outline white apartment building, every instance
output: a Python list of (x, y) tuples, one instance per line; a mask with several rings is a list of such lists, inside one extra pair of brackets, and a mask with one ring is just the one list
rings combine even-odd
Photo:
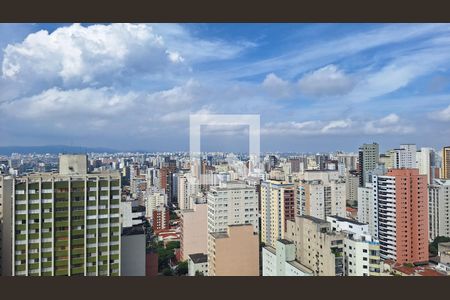
[(410, 169), (415, 168), (417, 167), (416, 162), (416, 156), (417, 148), (415, 144), (401, 144), (399, 149), (394, 149), (394, 168), (400, 169), (401, 168), (405, 168)]
[(306, 267), (296, 260), (296, 248), (294, 243), (285, 239), (281, 239), (276, 242), (276, 247), (267, 246), (262, 248), (262, 276), (313, 276), (313, 271)]
[(188, 256), (188, 276), (208, 276), (208, 258), (206, 254), (200, 253), (196, 253)]
[(377, 230), (375, 225), (377, 222), (377, 218), (376, 211), (377, 209), (374, 204), (374, 192), (372, 183), (366, 183), (365, 187), (358, 187), (358, 213), (357, 220), (362, 223), (368, 224), (368, 232), (373, 236), (377, 236)]
[(120, 204), (120, 211), (122, 226), (122, 228), (132, 227), (133, 226), (143, 224), (143, 220), (146, 216), (146, 211), (145, 207), (141, 206), (133, 206), (133, 202), (136, 202), (134, 201), (121, 201)]
[[(373, 211), (372, 209), (373, 218), (369, 219), (373, 233), (373, 237), (383, 242), (382, 253), (383, 259), (396, 259), (397, 246), (396, 245), (396, 196), (395, 177), (391, 176), (374, 176), (372, 180), (373, 184)], [(378, 205), (380, 201), (382, 205)]]
[(430, 240), (434, 240), (438, 236), (443, 236), (450, 237), (450, 180), (438, 179), (434, 179), (432, 183), (429, 187), (429, 230)]
[(150, 221), (153, 217), (153, 211), (157, 209), (158, 207), (163, 206), (167, 206), (167, 196), (165, 193), (161, 192), (153, 192), (153, 193), (147, 196), (146, 207), (146, 218)]
[(434, 166), (434, 149), (430, 148), (426, 148), (424, 147), (417, 151), (416, 154), (416, 165), (419, 170), (419, 174), (422, 175), (427, 175), (427, 179), (428, 185), (432, 183), (433, 176), (432, 171), (432, 166)]
[(368, 233), (369, 225), (352, 220), (335, 216), (327, 217), (327, 221), (330, 222), (332, 231), (341, 232), (347, 236), (344, 240), (344, 268), (346, 276), (378, 276), (380, 273), (380, 260), (379, 251), (380, 247), (379, 242)]
[(179, 209), (183, 210), (184, 209), (192, 209), (192, 205), (193, 205), (191, 196), (196, 195), (200, 192), (200, 185), (198, 179), (193, 176), (189, 173), (185, 174), (180, 174), (178, 177), (178, 181), (177, 196)]
[(208, 232), (226, 232), (229, 225), (252, 224), (254, 228), (254, 232), (259, 232), (258, 197), (255, 186), (250, 186), (241, 181), (220, 182), (219, 186), (211, 186), (207, 194), (208, 216)]

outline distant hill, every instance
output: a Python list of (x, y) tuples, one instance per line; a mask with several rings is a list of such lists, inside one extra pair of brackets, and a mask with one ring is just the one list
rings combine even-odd
[(44, 154), (48, 153), (50, 154), (69, 153), (67, 154), (74, 153), (81, 153), (98, 152), (102, 152), (115, 153), (120, 151), (114, 149), (98, 147), (84, 147), (76, 146), (54, 145), (50, 145), (46, 146), (12, 146), (0, 147), (0, 155), (9, 155), (12, 153), (28, 154), (29, 153)]

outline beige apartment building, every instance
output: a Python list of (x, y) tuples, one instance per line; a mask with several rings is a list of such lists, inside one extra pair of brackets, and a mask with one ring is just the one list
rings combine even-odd
[(257, 233), (254, 233), (252, 224), (242, 224), (240, 225), (230, 225), (227, 232), (214, 232), (209, 234), (210, 241), (208, 249), (208, 276), (259, 276), (259, 238)]
[(343, 251), (345, 235), (341, 233), (332, 232), (330, 223), (324, 220), (309, 216), (295, 217), (295, 221), (288, 221), (287, 226), (286, 239), (293, 241), (296, 247), (296, 259), (302, 264), (313, 271), (315, 276), (344, 276), (344, 270)]
[(294, 184), (281, 181), (270, 180), (261, 183), (261, 241), (267, 245), (274, 247), (279, 239), (283, 239), (286, 229), (287, 220), (294, 220), (295, 214), (295, 188)]
[(207, 203), (200, 203), (198, 204), (194, 203), (192, 209), (186, 209), (181, 211), (181, 238), (180, 245), (181, 255), (183, 260), (187, 260), (191, 254), (202, 253), (207, 253), (208, 230), (207, 229), (208, 222), (207, 221)]
[(297, 215), (306, 215), (313, 216), (317, 218), (324, 219), (328, 216), (337, 215), (342, 217), (346, 217), (346, 182), (343, 180), (332, 180), (326, 181), (317, 179), (315, 180), (302, 180), (296, 184), (296, 201)]

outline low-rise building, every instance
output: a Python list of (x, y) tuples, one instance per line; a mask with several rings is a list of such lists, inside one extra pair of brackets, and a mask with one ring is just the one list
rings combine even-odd
[(342, 276), (345, 274), (343, 253), (345, 236), (344, 233), (332, 231), (329, 222), (310, 216), (295, 217), (295, 221), (288, 221), (287, 226), (286, 239), (293, 241), (296, 247), (296, 259), (302, 264), (313, 271), (315, 276)]
[(230, 225), (227, 232), (217, 232), (209, 233), (208, 252), (208, 276), (259, 276), (259, 239), (258, 234), (254, 232), (253, 224), (242, 224), (240, 225)]
[(262, 252), (262, 269), (263, 276), (312, 276), (314, 272), (296, 260), (296, 253), (295, 244), (291, 241), (285, 239), (281, 239), (276, 242), (276, 248), (269, 246), (263, 247)]
[(208, 276), (208, 258), (206, 254), (202, 253), (196, 253), (188, 255), (188, 276)]
[(337, 216), (327, 217), (327, 221), (330, 222), (332, 231), (340, 232), (345, 234), (344, 245), (344, 268), (346, 276), (378, 276), (380, 273), (380, 258), (379, 254), (380, 248), (379, 242), (368, 233), (369, 228), (368, 224), (364, 224), (353, 220), (344, 218)]
[(143, 226), (134, 226), (132, 227), (124, 228), (122, 232), (121, 241), (122, 246), (121, 249), (121, 276), (146, 276), (146, 235)]

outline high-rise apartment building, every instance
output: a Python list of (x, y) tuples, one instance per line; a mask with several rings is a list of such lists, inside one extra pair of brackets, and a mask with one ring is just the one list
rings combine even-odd
[(431, 148), (426, 148), (424, 147), (417, 151), (416, 156), (416, 165), (419, 170), (419, 174), (422, 175), (426, 175), (427, 177), (427, 184), (431, 184), (434, 178), (434, 174), (435, 160), (434, 161), (435, 154), (433, 149)]
[(153, 192), (147, 196), (147, 199), (145, 204), (146, 212), (146, 217), (149, 221), (153, 219), (153, 211), (162, 206), (167, 206), (168, 202), (167, 199), (167, 195), (164, 193), (155, 191)]
[(345, 176), (345, 180), (346, 186), (345, 188), (346, 192), (346, 201), (347, 205), (352, 206), (357, 205), (358, 199), (358, 192), (359, 180), (358, 176), (357, 176), (353, 174), (349, 173)]
[(415, 144), (401, 144), (399, 149), (394, 149), (394, 164), (393, 168), (399, 169), (404, 168), (408, 169), (412, 169), (417, 167), (416, 162), (416, 156), (417, 148)]
[(447, 146), (443, 148), (442, 153), (442, 175), (441, 177), (445, 179), (450, 179), (450, 146)]
[(430, 240), (434, 240), (438, 236), (443, 236), (450, 237), (450, 179), (434, 179), (432, 184), (429, 187), (429, 235)]
[(365, 187), (358, 187), (358, 205), (357, 220), (362, 223), (368, 224), (368, 231), (373, 237), (378, 236), (378, 230), (376, 226), (378, 217), (376, 213), (377, 209), (374, 204), (375, 203), (373, 193), (374, 195), (373, 186), (371, 183), (367, 183)]
[(254, 227), (250, 224), (243, 224), (241, 225), (229, 225), (226, 232), (213, 232), (209, 234), (210, 238), (210, 242), (208, 246), (208, 276), (259, 276), (259, 240), (258, 233), (254, 233)]
[(241, 181), (230, 181), (228, 182), (223, 182), (218, 186), (211, 186), (207, 194), (208, 214), (208, 232), (226, 232), (229, 225), (250, 224), (254, 227), (254, 232), (259, 232), (258, 197), (255, 186), (250, 186)]
[(168, 229), (169, 228), (170, 214), (169, 210), (166, 206), (160, 205), (162, 206), (158, 206), (154, 211), (153, 209), (152, 226), (153, 230), (156, 232)]
[(371, 144), (363, 144), (359, 149), (359, 162), (358, 160), (359, 166), (359, 184), (362, 188), (366, 182), (369, 182), (369, 176), (368, 172), (374, 170), (379, 162), (379, 146), (376, 142)]
[(197, 178), (196, 178), (189, 173), (185, 174), (180, 174), (178, 177), (178, 188), (177, 190), (178, 194), (177, 199), (178, 197), (178, 205), (180, 210), (187, 209), (192, 209), (192, 195), (197, 195), (200, 191), (200, 186)]
[(287, 222), (289, 220), (294, 220), (295, 216), (295, 185), (293, 184), (280, 181), (269, 180), (261, 183), (261, 241), (267, 245), (274, 247), (277, 240), (284, 238)]
[(428, 201), (427, 178), (425, 175), (419, 175), (418, 169), (392, 169), (387, 172), (386, 176), (373, 176), (373, 182), (375, 214), (376, 218), (373, 226), (375, 230), (375, 236), (380, 242), (380, 257), (383, 259), (391, 259), (401, 263), (411, 263), (428, 261)]
[(287, 221), (286, 239), (294, 242), (296, 249), (296, 259), (303, 265), (312, 270), (315, 276), (344, 276), (344, 259), (343, 255), (345, 234), (338, 232), (332, 232), (330, 223), (324, 220), (309, 216), (301, 216), (295, 217), (295, 221)]
[(10, 275), (34, 276), (39, 275), (47, 276), (120, 275), (120, 219), (119, 206), (121, 190), (121, 178), (118, 172), (87, 173), (87, 159), (85, 155), (61, 155), (60, 160), (60, 173), (42, 173), (5, 179), (9, 188), (2, 191), (5, 208), (4, 215), (3, 242), (3, 274)]
[(346, 214), (346, 201), (347, 197), (345, 180), (338, 179), (340, 180), (334, 180), (326, 181), (318, 180), (302, 181), (298, 183), (296, 191), (297, 211), (297, 215), (307, 215), (322, 219), (326, 219), (326, 216), (336, 215), (344, 217)]

